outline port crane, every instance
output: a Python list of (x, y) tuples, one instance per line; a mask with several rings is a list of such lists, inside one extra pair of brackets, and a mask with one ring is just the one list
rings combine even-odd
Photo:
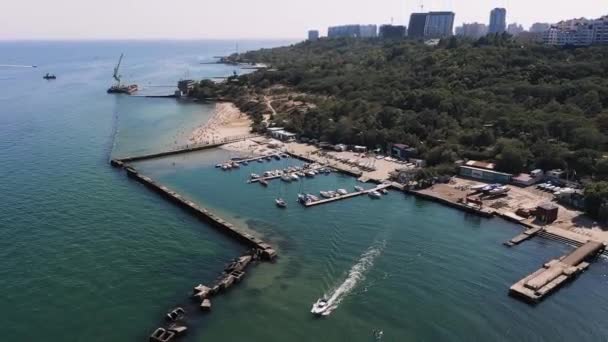
[(136, 84), (126, 85), (121, 85), (121, 75), (119, 74), (119, 70), (124, 54), (121, 53), (120, 57), (117, 64), (114, 69), (113, 76), (114, 80), (116, 80), (116, 84), (111, 86), (107, 91), (107, 93), (111, 93), (126, 94), (130, 95), (138, 90), (138, 86)]
[(117, 82), (117, 86), (120, 87), (121, 81), (121, 75), (119, 75), (119, 69), (124, 55), (125, 54), (121, 53), (119, 60), (117, 64), (114, 69), (113, 77)]

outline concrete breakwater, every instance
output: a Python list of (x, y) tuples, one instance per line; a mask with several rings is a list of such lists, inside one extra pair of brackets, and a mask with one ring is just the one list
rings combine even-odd
[[(110, 160), (112, 166), (126, 169), (127, 176), (139, 182), (200, 219), (208, 223), (215, 228), (250, 248), (248, 253), (236, 259), (224, 269), (223, 273), (212, 287), (207, 287), (201, 284), (195, 287), (192, 298), (200, 300), (199, 308), (204, 311), (211, 311), (211, 297), (216, 296), (241, 281), (245, 275), (245, 269), (253, 262), (259, 260), (273, 261), (277, 256), (276, 251), (266, 242), (248, 233), (241, 231), (209, 210), (198, 205), (165, 186), (158, 183), (149, 177), (143, 175), (130, 165), (121, 160)], [(186, 311), (181, 307), (177, 307), (165, 315), (170, 325), (158, 327), (149, 337), (149, 342), (169, 342), (187, 332)]]
[(124, 164), (133, 162), (146, 160), (181, 154), (204, 150), (219, 147), (223, 145), (240, 141), (256, 137), (259, 135), (246, 135), (248, 136), (236, 137), (228, 139), (224, 139), (217, 142), (213, 142), (208, 144), (188, 145), (173, 150), (136, 156), (129, 156), (111, 160), (112, 165), (117, 166), (115, 162), (120, 162)]
[[(271, 260), (276, 257), (276, 252), (271, 246), (260, 239), (248, 233), (242, 232), (230, 223), (224, 220), (209, 210), (201, 207), (193, 202), (185, 198), (174, 191), (156, 182), (150, 178), (141, 174), (136, 170), (130, 166), (126, 166), (125, 169), (129, 177), (138, 181), (184, 209), (218, 229), (222, 232), (232, 237), (236, 238), (239, 242), (262, 251), (262, 256), (266, 259)], [(120, 165), (114, 162), (113, 165)]]

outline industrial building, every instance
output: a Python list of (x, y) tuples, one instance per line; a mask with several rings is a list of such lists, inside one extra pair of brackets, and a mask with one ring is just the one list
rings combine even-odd
[(464, 165), (460, 167), (460, 174), (461, 176), (475, 179), (490, 183), (500, 183), (505, 184), (510, 183), (512, 175), (511, 174), (499, 172), (487, 169), (483, 169)]

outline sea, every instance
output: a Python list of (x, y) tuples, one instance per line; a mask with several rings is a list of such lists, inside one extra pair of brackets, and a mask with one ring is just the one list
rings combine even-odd
[[(125, 53), (120, 72), (125, 82), (140, 84), (140, 95), (171, 95), (178, 80), (220, 77), (249, 72), (232, 66), (206, 63), (235, 51), (237, 42), (240, 51), (286, 45), (292, 41), (29, 41), (0, 43), (0, 299), (1, 341), (146, 341), (151, 331), (165, 324), (164, 315), (178, 305), (188, 309), (189, 332), (179, 341), (362, 341), (602, 341), (608, 336), (608, 263), (601, 257), (584, 274), (535, 307), (508, 296), (509, 287), (550, 260), (572, 250), (571, 246), (537, 237), (511, 249), (501, 244), (521, 232), (521, 227), (499, 219), (485, 219), (393, 191), (379, 200), (361, 197), (306, 209), (296, 203), (296, 193), (344, 188), (352, 192), (357, 180), (336, 173), (290, 183), (274, 182), (267, 188), (246, 182), (250, 174), (302, 163), (292, 159), (274, 160), (224, 172), (214, 167), (218, 162), (243, 154), (217, 149), (135, 163), (137, 170), (217, 213), (240, 228), (254, 233), (276, 246), (280, 257), (273, 263), (262, 263), (249, 269), (243, 282), (213, 300), (210, 314), (195, 310), (189, 296), (194, 285), (212, 283), (230, 260), (244, 253), (245, 247), (208, 226), (110, 166), (108, 159), (168, 150), (187, 143), (191, 132), (209, 119), (214, 106), (170, 99), (106, 94), (118, 56)], [(321, 297), (332, 298), (328, 315), (313, 318), (310, 306)], [(274, 198), (283, 196), (289, 204), (285, 210), (275, 207)], [(55, 81), (41, 79), (46, 72), (57, 74)]]

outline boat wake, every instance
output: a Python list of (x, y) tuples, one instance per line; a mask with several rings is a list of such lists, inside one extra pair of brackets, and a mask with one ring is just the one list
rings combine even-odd
[(330, 315), (351, 292), (357, 285), (359, 283), (365, 279), (365, 274), (373, 265), (374, 261), (383, 251), (386, 245), (386, 240), (385, 240), (369, 248), (363, 253), (357, 263), (349, 270), (347, 278), (340, 285), (336, 287), (329, 293), (324, 295), (324, 297), (327, 301), (327, 308), (320, 315), (326, 316)]
[(22, 65), (4, 64), (0, 64), (0, 67), (7, 68), (36, 68), (36, 66), (34, 65)]

